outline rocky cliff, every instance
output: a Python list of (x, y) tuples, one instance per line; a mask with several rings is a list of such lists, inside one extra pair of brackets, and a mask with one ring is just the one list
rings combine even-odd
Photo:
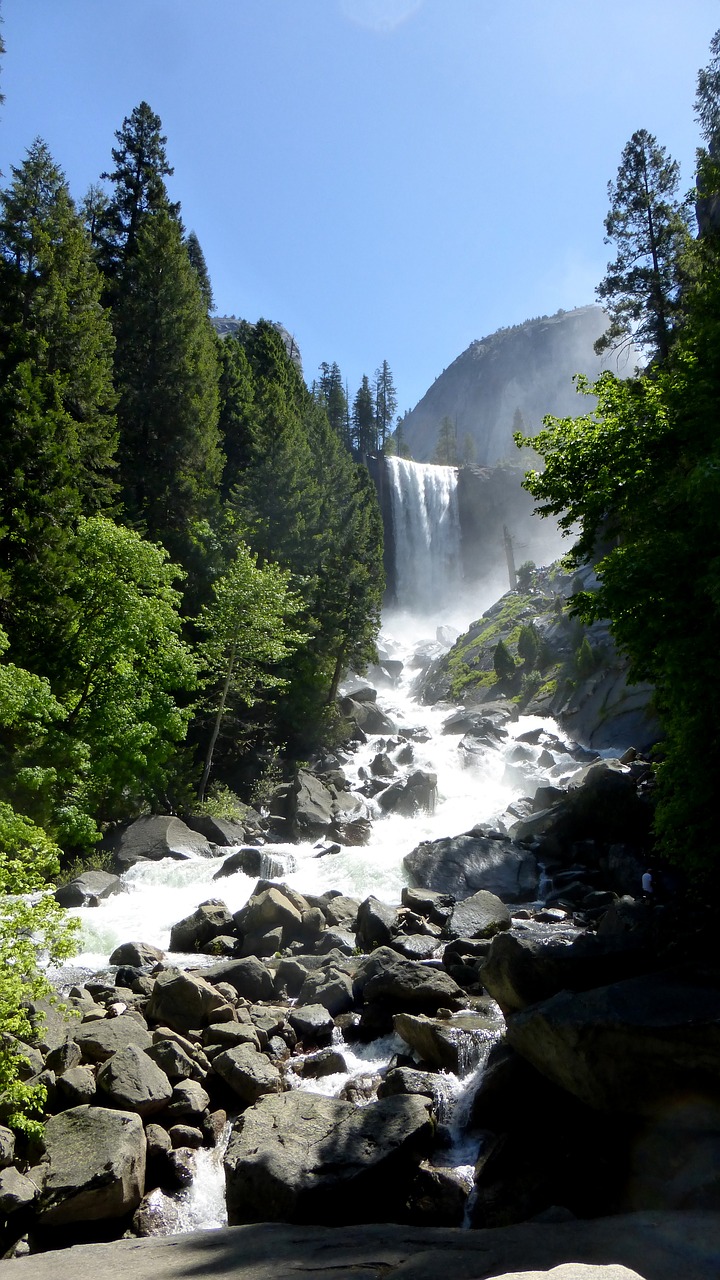
[(577, 415), (587, 411), (588, 403), (577, 396), (572, 377), (580, 372), (594, 381), (606, 366), (616, 372), (616, 357), (611, 354), (602, 358), (594, 354), (593, 345), (608, 325), (601, 307), (591, 305), (501, 330), (472, 344), (441, 374), (403, 422), (404, 435), (414, 458), (420, 462), (432, 460), (441, 420), (448, 415), (456, 427), (460, 455), (466, 434), (475, 444), (475, 460), (479, 466), (491, 466), (516, 456), (512, 435), (514, 428), (536, 433), (546, 413), (560, 416)]

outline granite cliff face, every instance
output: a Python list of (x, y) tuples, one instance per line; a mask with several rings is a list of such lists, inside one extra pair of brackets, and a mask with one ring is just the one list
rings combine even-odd
[(531, 433), (540, 429), (544, 415), (577, 416), (588, 411), (589, 402), (577, 395), (573, 382), (574, 374), (583, 373), (593, 382), (605, 367), (622, 374), (631, 372), (633, 361), (618, 370), (615, 355), (596, 356), (592, 346), (608, 325), (601, 307), (592, 305), (501, 330), (470, 345), (438, 378), (403, 422), (403, 433), (415, 460), (431, 461), (436, 445), (441, 420), (448, 415), (456, 426), (459, 452), (466, 434), (472, 437), (476, 451), (475, 462), (482, 467), (493, 466), (518, 456), (512, 438), (517, 410), (523, 418), (519, 428)]

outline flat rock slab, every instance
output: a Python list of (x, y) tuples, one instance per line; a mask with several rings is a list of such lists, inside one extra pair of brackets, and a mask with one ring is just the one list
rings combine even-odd
[[(225, 1280), (326, 1280), (331, 1276), (352, 1276), (353, 1280), (432, 1280), (449, 1275), (455, 1280), (479, 1280), (549, 1272), (553, 1280), (628, 1280), (635, 1274), (649, 1280), (716, 1280), (720, 1270), (720, 1213), (643, 1213), (600, 1219), (543, 1224), (531, 1223), (486, 1230), (434, 1229), (383, 1224), (328, 1228), (266, 1223), (184, 1235), (129, 1240), (51, 1251), (0, 1263), (0, 1278), (10, 1280), (97, 1280), (98, 1275), (112, 1276), (114, 1280), (178, 1280), (191, 1276)], [(553, 1275), (552, 1268), (575, 1266), (576, 1273)], [(585, 1274), (576, 1267), (586, 1263)]]

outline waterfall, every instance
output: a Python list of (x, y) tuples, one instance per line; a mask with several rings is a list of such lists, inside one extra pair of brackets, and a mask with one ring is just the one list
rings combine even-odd
[(446, 607), (456, 605), (462, 582), (459, 515), (457, 493), (457, 470), (451, 467), (417, 463), (391, 456), (386, 461), (390, 492), (395, 554), (395, 584), (396, 604), (400, 609), (423, 616), (441, 614)]

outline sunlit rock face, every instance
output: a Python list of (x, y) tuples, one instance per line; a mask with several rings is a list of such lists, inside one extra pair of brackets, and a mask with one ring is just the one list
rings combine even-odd
[(587, 412), (591, 404), (576, 393), (572, 378), (581, 372), (593, 382), (605, 367), (623, 376), (633, 371), (634, 357), (624, 357), (619, 368), (615, 355), (596, 356), (594, 343), (607, 328), (607, 319), (601, 307), (591, 305), (504, 329), (473, 343), (444, 370), (403, 422), (403, 435), (413, 457), (419, 461), (431, 461), (436, 447), (440, 423), (446, 415), (455, 424), (460, 460), (466, 435), (471, 437), (476, 455), (471, 460), (482, 466), (491, 466), (518, 457), (512, 437), (514, 430), (537, 433), (545, 415), (574, 416)]

